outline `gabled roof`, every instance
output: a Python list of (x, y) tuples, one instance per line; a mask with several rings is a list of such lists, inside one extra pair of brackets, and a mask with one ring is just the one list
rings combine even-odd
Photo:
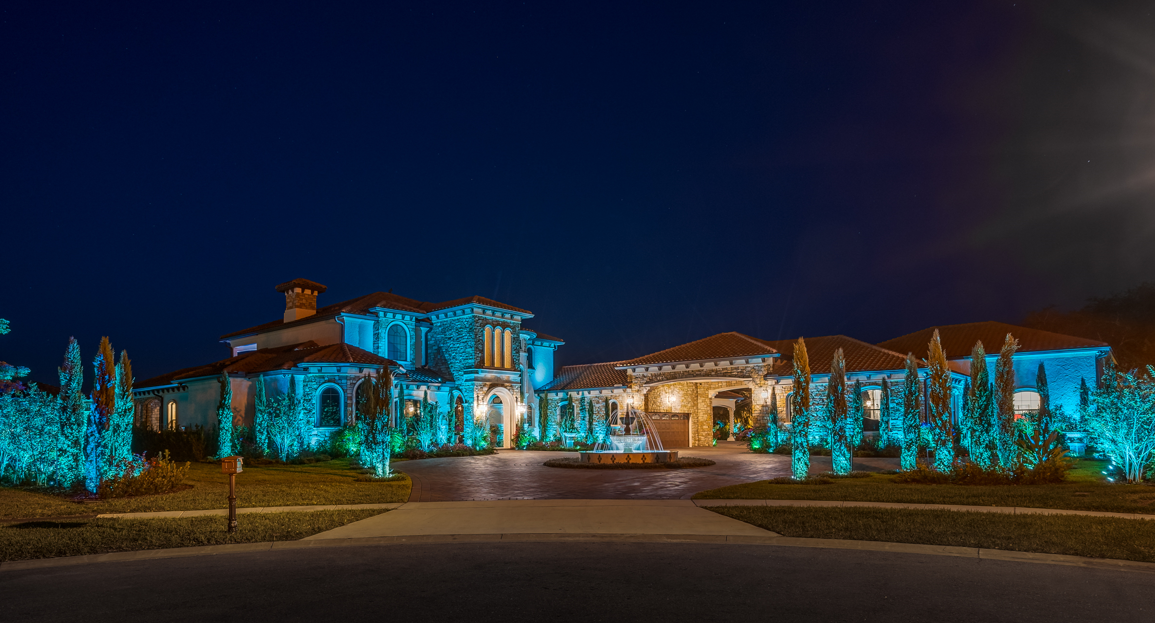
[(304, 364), (348, 364), (370, 366), (397, 366), (396, 362), (376, 355), (360, 348), (346, 344), (320, 346), (310, 340), (303, 343), (245, 352), (233, 357), (208, 364), (183, 369), (134, 383), (134, 391), (174, 384), (186, 380), (219, 375), (223, 372), (234, 374), (252, 374), (280, 370), (289, 370)]
[(935, 328), (939, 331), (942, 344), (948, 358), (959, 359), (969, 357), (975, 343), (981, 340), (988, 354), (997, 354), (1009, 332), (1019, 341), (1019, 352), (1032, 352), (1089, 348), (1096, 349), (1105, 349), (1109, 346), (1103, 342), (998, 322), (990, 321), (932, 327), (883, 342), (878, 346), (901, 353), (913, 352), (918, 357), (925, 357)]
[(714, 335), (630, 360), (620, 362), (616, 365), (627, 367), (630, 366), (716, 359), (749, 356), (769, 356), (779, 353), (770, 343), (750, 336), (735, 332)]
[[(891, 371), (905, 369), (906, 356), (844, 335), (809, 337), (804, 338), (811, 374), (823, 375), (829, 373), (834, 354), (841, 347), (846, 361), (846, 372)], [(793, 353), (797, 340), (769, 341), (782, 355), (782, 359), (775, 363), (773, 373), (778, 376), (789, 376), (793, 374)], [(920, 362), (918, 367), (925, 367)]]
[(532, 312), (488, 298), (474, 295), (474, 296), (432, 304), (428, 311), (435, 311), (463, 305), (474, 304), (498, 308), (518, 312), (524, 314), (532, 314)]
[(617, 368), (622, 362), (601, 363), (566, 366), (557, 371), (554, 379), (537, 390), (543, 392), (552, 391), (615, 387), (627, 385), (627, 375), (625, 371)]

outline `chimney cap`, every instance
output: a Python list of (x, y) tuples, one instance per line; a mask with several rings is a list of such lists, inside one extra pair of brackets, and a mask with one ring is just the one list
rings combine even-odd
[(323, 293), (327, 290), (326, 286), (310, 280), (299, 278), (277, 285), (275, 289), (279, 292), (283, 293), (296, 288), (307, 289), (319, 293)]

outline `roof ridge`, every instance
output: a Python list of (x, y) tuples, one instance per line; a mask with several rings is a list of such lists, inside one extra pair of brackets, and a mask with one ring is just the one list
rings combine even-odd
[(757, 345), (768, 348), (778, 353), (778, 350), (766, 341), (749, 335), (735, 331), (730, 333), (732, 333)]

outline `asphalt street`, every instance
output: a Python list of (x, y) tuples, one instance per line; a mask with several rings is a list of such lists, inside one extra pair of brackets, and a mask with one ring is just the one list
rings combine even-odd
[(1109, 621), (1155, 621), (1155, 574), (941, 556), (750, 545), (686, 543), (575, 542), (497, 543), (390, 544), (79, 565), (0, 573), (0, 621), (332, 621), (336, 620), (537, 621), (781, 620), (786, 621)]

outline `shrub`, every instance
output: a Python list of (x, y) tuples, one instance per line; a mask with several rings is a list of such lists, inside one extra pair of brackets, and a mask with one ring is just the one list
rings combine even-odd
[(204, 461), (208, 455), (208, 448), (216, 448), (216, 437), (199, 425), (187, 430), (175, 430), (153, 431), (140, 427), (134, 427), (132, 449), (135, 454), (158, 456), (162, 453), (167, 453), (174, 461)]
[(188, 473), (190, 466), (186, 461), (182, 468), (170, 459), (169, 452), (165, 452), (147, 461), (141, 454), (121, 464), (122, 473), (104, 480), (99, 486), (98, 495), (102, 498), (113, 498), (170, 493), (179, 489)]
[(1017, 466), (1009, 470), (984, 469), (975, 462), (956, 460), (951, 471), (946, 473), (929, 469), (925, 464), (921, 464), (914, 470), (899, 473), (894, 480), (898, 484), (948, 484), (978, 486), (994, 486), (1055, 484), (1064, 482), (1071, 463), (1064, 458), (1041, 462), (1032, 469), (1022, 465)]

